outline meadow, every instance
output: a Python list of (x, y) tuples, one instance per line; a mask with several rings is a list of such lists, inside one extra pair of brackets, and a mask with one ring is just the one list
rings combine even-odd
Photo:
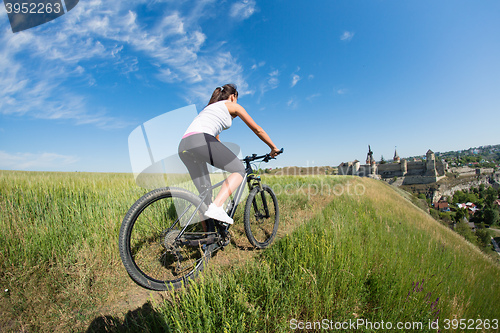
[[(128, 174), (52, 173), (0, 171), (0, 312), (0, 331), (43, 332), (47, 331), (74, 332), (124, 331), (129, 332), (195, 332), (199, 331), (252, 332), (287, 332), (302, 328), (314, 331), (348, 323), (346, 331), (376, 331), (381, 322), (395, 326), (397, 322), (423, 325), (412, 330), (437, 332), (436, 325), (443, 331), (462, 331), (460, 319), (466, 319), (465, 324), (493, 332), (494, 319), (500, 320), (500, 266), (458, 235), (440, 224), (388, 185), (371, 179), (337, 176), (266, 176), (264, 181), (272, 186), (278, 194), (281, 218), (278, 240), (266, 251), (252, 251), (242, 231), (241, 206), (235, 219), (232, 244), (216, 254), (196, 283), (174, 292), (155, 293), (146, 291), (132, 283), (122, 266), (117, 249), (117, 238), (122, 218), (135, 200), (145, 193)], [(364, 325), (353, 328), (353, 322)]]

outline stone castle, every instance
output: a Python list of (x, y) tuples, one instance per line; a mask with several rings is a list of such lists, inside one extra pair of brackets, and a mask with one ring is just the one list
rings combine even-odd
[(369, 150), (367, 154), (366, 164), (363, 165), (357, 160), (351, 162), (341, 163), (338, 167), (338, 175), (355, 175), (363, 177), (369, 177), (379, 179), (390, 179), (396, 177), (403, 177), (403, 184), (426, 184), (436, 182), (444, 176), (448, 168), (447, 163), (437, 160), (434, 153), (429, 149), (426, 154), (425, 160), (408, 161), (399, 157), (396, 149), (392, 162), (384, 163), (377, 163), (373, 157), (373, 153), (368, 145)]

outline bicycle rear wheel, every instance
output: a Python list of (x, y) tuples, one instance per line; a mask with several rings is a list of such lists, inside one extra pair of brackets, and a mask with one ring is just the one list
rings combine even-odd
[(275, 237), (278, 230), (279, 222), (279, 209), (276, 196), (270, 187), (266, 185), (262, 185), (262, 188), (258, 187), (253, 188), (250, 192), (245, 205), (244, 226), (247, 237), (251, 244), (258, 248), (266, 248), (271, 244)]
[[(178, 288), (197, 275), (208, 261), (214, 246), (209, 240), (215, 236), (213, 223), (210, 219), (205, 221), (202, 212), (206, 211), (206, 206), (203, 202), (197, 212), (196, 208), (201, 204), (199, 197), (188, 191), (176, 188), (160, 188), (147, 193), (136, 202), (128, 211), (122, 223), (119, 236), (119, 248), (122, 261), (129, 275), (135, 282), (143, 287), (154, 290), (166, 290)], [(185, 232), (181, 235), (181, 230), (187, 225)]]

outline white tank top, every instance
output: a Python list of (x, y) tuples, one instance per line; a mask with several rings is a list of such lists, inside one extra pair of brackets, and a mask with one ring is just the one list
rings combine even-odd
[(215, 137), (220, 134), (224, 130), (229, 128), (232, 124), (232, 118), (227, 108), (226, 104), (227, 100), (223, 100), (209, 105), (202, 110), (195, 118), (191, 124), (186, 131), (184, 135), (185, 136), (192, 133), (206, 133), (214, 136)]

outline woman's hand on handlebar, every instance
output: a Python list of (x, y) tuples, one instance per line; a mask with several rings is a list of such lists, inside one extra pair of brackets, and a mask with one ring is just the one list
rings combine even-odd
[(281, 153), (281, 149), (280, 151), (279, 149), (275, 147), (271, 149), (271, 153), (269, 155), (273, 158), (277, 156), (277, 155)]

